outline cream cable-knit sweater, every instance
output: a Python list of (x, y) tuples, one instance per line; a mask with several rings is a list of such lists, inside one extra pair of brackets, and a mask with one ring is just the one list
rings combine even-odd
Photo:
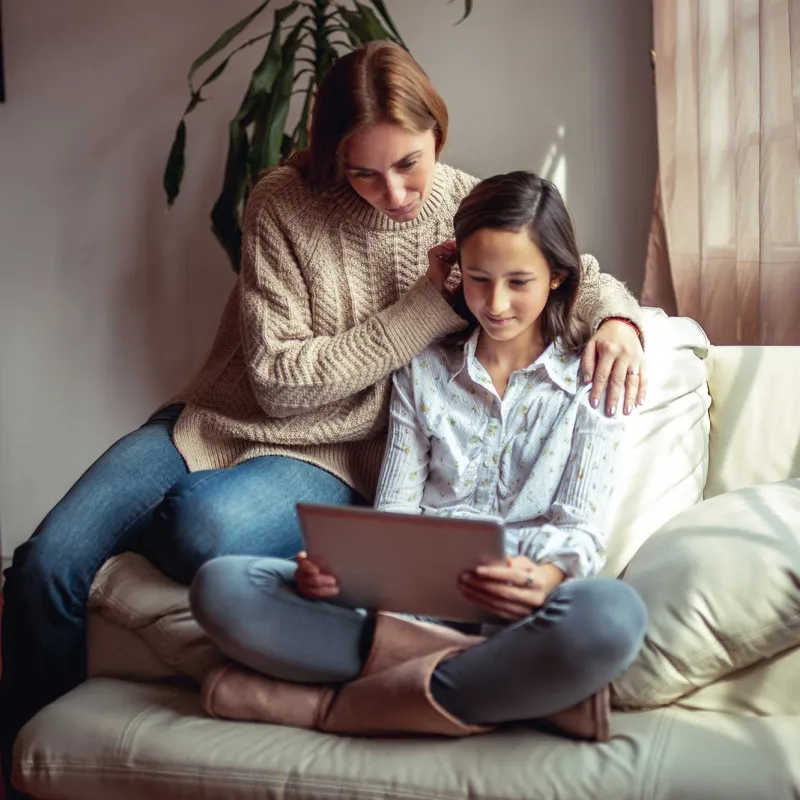
[[(213, 346), (204, 366), (183, 396), (188, 402), (174, 429), (175, 443), (191, 471), (227, 467), (264, 454), (296, 457), (333, 473), (368, 499), (373, 498), (385, 443), (391, 374), (439, 337), (459, 329), (463, 322), (426, 278), (428, 248), (453, 235), (452, 220), (459, 204), (478, 179), (439, 163), (430, 195), (416, 219), (398, 224), (367, 204), (346, 185), (321, 194), (311, 193), (294, 167), (285, 166), (268, 173), (253, 190), (246, 213), (241, 273), (227, 303)], [(596, 259), (584, 256), (585, 279), (579, 301), (579, 311), (596, 325), (605, 317), (618, 316), (640, 323), (640, 307), (622, 284), (600, 271)]]

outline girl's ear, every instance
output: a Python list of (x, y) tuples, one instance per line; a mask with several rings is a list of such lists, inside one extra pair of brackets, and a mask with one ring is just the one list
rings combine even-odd
[(550, 285), (551, 290), (557, 290), (566, 278), (566, 274), (553, 274), (551, 278)]

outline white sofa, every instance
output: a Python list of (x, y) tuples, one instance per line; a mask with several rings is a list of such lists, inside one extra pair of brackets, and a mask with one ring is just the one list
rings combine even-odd
[(108, 562), (97, 575), (90, 604), (90, 680), (39, 713), (22, 731), (15, 750), (15, 784), (34, 797), (70, 800), (303, 798), (423, 799), (648, 800), (779, 800), (800, 797), (800, 479), (800, 348), (710, 348), (696, 324), (649, 311), (647, 329), (651, 382), (648, 407), (633, 426), (616, 500), (606, 571), (631, 582), (645, 598), (652, 616), (644, 649), (630, 670), (615, 683), (611, 742), (602, 745), (572, 742), (521, 726), (463, 740), (347, 738), (275, 726), (217, 721), (203, 715), (194, 683), (220, 657), (190, 618), (184, 588), (170, 582), (139, 557), (127, 553)]

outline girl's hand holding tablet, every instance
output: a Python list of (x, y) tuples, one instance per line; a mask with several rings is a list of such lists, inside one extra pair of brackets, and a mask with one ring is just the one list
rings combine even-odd
[(333, 575), (324, 571), (321, 567), (309, 559), (306, 552), (302, 551), (295, 557), (298, 566), (295, 572), (296, 592), (307, 599), (329, 599), (335, 597), (339, 594), (339, 587), (337, 578)]
[(507, 557), (505, 566), (479, 566), (473, 571), (464, 573), (460, 578), (459, 587), (464, 595), (472, 601), (487, 608), (502, 619), (513, 621), (527, 617), (537, 608), (543, 605), (547, 597), (564, 579), (564, 573), (557, 567), (551, 564), (537, 564), (525, 556)]

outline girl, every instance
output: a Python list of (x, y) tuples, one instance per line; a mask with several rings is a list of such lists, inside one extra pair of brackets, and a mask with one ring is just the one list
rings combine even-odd
[[(481, 566), (461, 577), (459, 587), (466, 597), (507, 622), (481, 642), (454, 639), (452, 630), (425, 627), (420, 647), (413, 646), (415, 625), (378, 615), (379, 626), (365, 614), (330, 603), (338, 593), (337, 581), (301, 554), (298, 564), (271, 559), (223, 558), (201, 567), (190, 592), (195, 616), (225, 654), (262, 675), (226, 666), (211, 675), (205, 685), (206, 708), (220, 716), (306, 724), (343, 732), (376, 732), (376, 723), (352, 716), (359, 700), (375, 699), (377, 677), (385, 698), (378, 730), (420, 730), (442, 733), (467, 733), (500, 723), (545, 718), (565, 731), (598, 740), (607, 737), (608, 683), (630, 663), (641, 645), (645, 626), (644, 605), (631, 588), (616, 580), (590, 578), (603, 563), (606, 516), (625, 416), (606, 416), (589, 403), (590, 388), (580, 382), (580, 355), (588, 336), (587, 327), (574, 310), (582, 273), (570, 217), (554, 184), (528, 172), (516, 172), (484, 180), (462, 203), (454, 219), (455, 239), (430, 250), (431, 261), (459, 262), (463, 280), (456, 305), (468, 322), (466, 329), (428, 347), (394, 375), (388, 442), (375, 503), (380, 510), (456, 517), (491, 516), (505, 522), (508, 557), (505, 566)], [(347, 683), (341, 690), (307, 687), (305, 698), (315, 710), (311, 718), (281, 717), (283, 681), (317, 684)]]

